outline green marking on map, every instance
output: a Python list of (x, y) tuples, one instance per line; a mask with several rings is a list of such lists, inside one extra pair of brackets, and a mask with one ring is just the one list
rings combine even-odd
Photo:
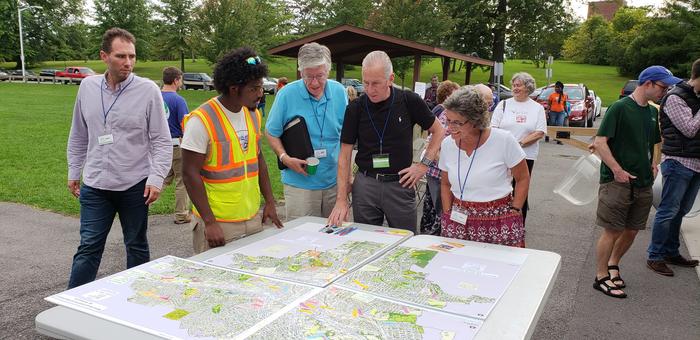
[(390, 311), (388, 320), (390, 321), (399, 322), (406, 322), (415, 324), (417, 320), (417, 316), (412, 314), (395, 313), (391, 312)]
[(189, 287), (191, 288), (186, 288), (183, 293), (183, 296), (187, 298), (188, 298), (198, 293), (198, 290), (195, 288), (193, 288)]
[(239, 274), (238, 280), (241, 281), (246, 281), (248, 280), (253, 276), (245, 274), (241, 274), (240, 276)]
[(411, 257), (416, 260), (416, 265), (417, 265), (422, 268), (425, 268), (432, 259), (436, 256), (437, 252), (438, 251), (426, 250), (415, 250), (411, 253)]
[(311, 258), (310, 260), (309, 258), (310, 265), (314, 267), (328, 267), (332, 266), (332, 263), (330, 262), (325, 262), (325, 264), (322, 260), (315, 258)]
[(302, 269), (302, 265), (298, 264), (292, 264), (288, 266), (288, 269), (293, 272), (297, 272)]
[(164, 315), (165, 318), (172, 320), (179, 320), (189, 314), (189, 312), (185, 310), (181, 309), (176, 309), (171, 312)]
[(221, 304), (218, 304), (212, 307), (212, 312), (216, 314), (220, 313), (222, 306)]

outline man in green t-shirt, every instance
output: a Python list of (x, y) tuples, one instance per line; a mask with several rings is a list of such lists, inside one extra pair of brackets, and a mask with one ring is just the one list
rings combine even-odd
[(611, 105), (606, 112), (591, 149), (599, 154), (602, 160), (596, 224), (605, 228), (597, 243), (596, 256), (596, 275), (594, 288), (612, 297), (623, 298), (628, 295), (620, 289), (625, 287), (625, 282), (620, 278), (619, 262), (632, 244), (638, 231), (645, 229), (652, 201), (652, 185), (658, 169), (653, 157), (654, 145), (661, 142), (658, 121), (658, 110), (648, 102), (657, 101), (663, 97), (671, 83), (667, 74), (655, 73), (651, 67), (641, 72), (638, 79), (639, 85), (630, 96), (621, 99)]

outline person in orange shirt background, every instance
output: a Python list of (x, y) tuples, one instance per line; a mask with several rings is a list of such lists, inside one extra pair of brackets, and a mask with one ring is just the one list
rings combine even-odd
[(555, 90), (548, 98), (548, 114), (547, 112), (548, 120), (548, 125), (553, 126), (564, 126), (564, 122), (567, 115), (566, 105), (568, 98), (567, 94), (563, 92), (564, 87), (563, 83), (558, 80), (555, 84)]

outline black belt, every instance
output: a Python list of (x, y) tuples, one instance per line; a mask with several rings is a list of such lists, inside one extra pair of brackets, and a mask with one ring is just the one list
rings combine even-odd
[(360, 170), (361, 173), (368, 177), (374, 178), (375, 179), (380, 182), (392, 182), (399, 181), (401, 175), (397, 174), (387, 174), (375, 173), (364, 170)]

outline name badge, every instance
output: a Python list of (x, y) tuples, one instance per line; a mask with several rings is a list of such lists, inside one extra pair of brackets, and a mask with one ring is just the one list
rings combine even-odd
[(317, 158), (323, 158), (327, 157), (327, 150), (325, 149), (318, 149), (314, 150), (314, 157)]
[(373, 167), (374, 169), (389, 168), (390, 166), (389, 158), (389, 154), (383, 153), (385, 154), (376, 154), (372, 155), (372, 159)]
[(459, 223), (463, 225), (466, 225), (467, 220), (468, 216), (467, 210), (463, 208), (458, 206), (453, 206), (451, 212), (450, 219), (455, 222)]
[(103, 145), (112, 144), (114, 141), (113, 135), (111, 134), (106, 134), (104, 135), (98, 136), (98, 141), (99, 145)]
[(517, 114), (516, 117), (516, 123), (520, 123), (523, 124), (527, 122), (527, 115), (525, 114)]

